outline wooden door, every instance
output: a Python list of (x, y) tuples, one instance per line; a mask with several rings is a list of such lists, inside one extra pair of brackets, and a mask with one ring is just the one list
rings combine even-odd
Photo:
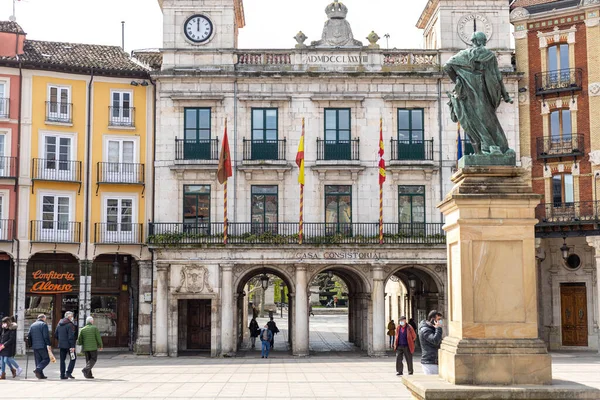
[(588, 346), (588, 324), (587, 307), (586, 288), (585, 284), (561, 284), (561, 311), (562, 343), (563, 346)]
[(188, 300), (188, 319), (187, 327), (188, 331), (187, 338), (187, 348), (190, 350), (209, 350), (211, 343), (211, 304), (210, 300)]

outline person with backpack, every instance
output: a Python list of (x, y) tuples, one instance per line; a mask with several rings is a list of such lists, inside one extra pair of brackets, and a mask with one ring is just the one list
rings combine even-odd
[(249, 328), (251, 337), (251, 341), (252, 349), (255, 349), (256, 338), (260, 335), (260, 329), (258, 324), (255, 318), (252, 318), (251, 323), (250, 321)]
[(279, 330), (274, 320), (273, 321), (273, 316), (270, 316), (270, 320), (267, 324), (268, 329), (271, 331), (270, 348), (272, 349), (274, 346), (274, 338), (277, 333), (279, 333)]
[(262, 345), (261, 358), (268, 358), (270, 349), (271, 347), (271, 342), (273, 338), (273, 334), (269, 328), (267, 323), (264, 327), (260, 332), (260, 338)]

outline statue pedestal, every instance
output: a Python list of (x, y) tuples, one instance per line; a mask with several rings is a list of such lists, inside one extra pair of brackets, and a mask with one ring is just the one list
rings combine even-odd
[[(522, 398), (523, 392), (515, 389), (519, 385), (552, 385), (551, 359), (543, 342), (538, 339), (535, 247), (534, 227), (537, 221), (533, 212), (541, 196), (533, 193), (530, 185), (522, 178), (523, 172), (520, 168), (505, 166), (470, 167), (459, 170), (452, 178), (455, 186), (439, 206), (446, 219), (448, 266), (448, 314), (446, 320), (450, 335), (443, 341), (439, 356), (439, 377), (414, 378), (410, 377), (405, 380), (414, 397), (420, 399), (450, 398), (463, 399), (503, 399)], [(459, 387), (453, 385), (478, 385), (461, 387), (459, 397), (440, 397), (433, 394)], [(480, 386), (502, 385), (504, 390), (494, 391), (499, 397), (490, 397), (490, 392)], [(542, 399), (585, 397), (567, 397), (532, 397)], [(541, 386), (551, 390), (553, 386)]]

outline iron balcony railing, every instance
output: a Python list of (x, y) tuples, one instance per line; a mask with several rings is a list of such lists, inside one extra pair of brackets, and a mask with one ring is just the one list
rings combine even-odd
[(599, 220), (599, 203), (596, 201), (585, 201), (581, 202), (553, 203), (540, 204), (536, 208), (536, 217), (539, 221), (538, 226), (574, 225), (594, 223)]
[(67, 123), (72, 123), (72, 110), (73, 106), (72, 103), (57, 102), (53, 102), (47, 101), (46, 104), (46, 122)]
[(583, 72), (581, 68), (573, 68), (569, 69), (565, 69), (536, 73), (535, 76), (535, 81), (536, 95), (540, 95), (570, 91), (582, 90), (582, 82)]
[(135, 117), (135, 108), (133, 107), (129, 108), (125, 107), (109, 107), (109, 126), (116, 127), (135, 127), (134, 115)]
[(143, 224), (139, 223), (113, 223), (109, 222), (107, 223), (96, 223), (95, 228), (94, 243), (99, 244), (141, 244), (144, 242), (143, 229)]
[[(303, 244), (307, 245), (364, 244), (379, 245), (379, 223), (304, 223)], [(157, 246), (168, 245), (223, 244), (224, 240), (223, 229), (224, 223), (202, 223), (151, 223), (149, 227), (148, 244)], [(239, 223), (229, 222), (228, 227), (228, 244), (241, 245), (263, 244), (294, 245), (299, 245), (299, 223)], [(384, 223), (384, 244), (402, 244), (429, 245), (445, 243), (445, 234), (442, 228), (443, 223)]]
[(584, 141), (584, 135), (580, 134), (573, 134), (569, 135), (565, 135), (561, 137), (547, 137), (537, 138), (537, 150), (538, 158), (542, 159), (567, 156), (582, 156), (585, 154)]
[(17, 158), (15, 157), (2, 156), (0, 159), (0, 178), (16, 178), (16, 168)]
[(31, 242), (62, 243), (81, 243), (81, 222), (44, 220), (37, 220), (35, 221), (30, 221), (30, 238)]
[(175, 138), (176, 150), (176, 160), (218, 160), (219, 156), (219, 139), (194, 140), (186, 139), (179, 139)]
[(136, 163), (122, 163), (98, 162), (97, 175), (97, 182), (100, 183), (129, 184), (145, 184), (145, 169), (144, 164)]
[(286, 160), (286, 139), (278, 140), (250, 140), (243, 138), (243, 161), (256, 160)]
[(407, 161), (411, 160), (428, 161), (433, 161), (433, 139), (420, 141), (399, 140), (391, 139), (391, 161)]
[(359, 147), (359, 139), (330, 141), (317, 138), (317, 160), (321, 161), (325, 160), (356, 161), (360, 160)]
[(16, 224), (14, 219), (0, 219), (0, 242), (10, 242), (14, 241)]
[(8, 98), (0, 98), (0, 118), (5, 118), (3, 119), (9, 118), (10, 112), (10, 99)]
[(79, 161), (73, 161), (49, 159), (44, 159), (34, 158), (32, 161), (32, 179), (35, 180), (58, 181), (81, 182), (81, 175), (82, 163)]

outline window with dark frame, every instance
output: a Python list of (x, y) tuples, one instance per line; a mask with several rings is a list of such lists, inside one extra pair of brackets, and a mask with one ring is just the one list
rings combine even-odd
[(277, 232), (278, 216), (278, 185), (253, 185), (251, 188), (251, 215), (252, 229), (253, 233), (269, 231), (274, 233)]
[(425, 204), (425, 186), (398, 186), (398, 221), (402, 224), (416, 224), (414, 223), (422, 224), (426, 222)]
[(184, 193), (183, 216), (184, 229), (186, 233), (201, 234), (210, 234), (210, 213), (211, 191), (210, 185), (184, 185)]
[(573, 205), (574, 199), (574, 193), (573, 176), (570, 174), (557, 174), (552, 177), (552, 199), (554, 207), (569, 207)]
[(330, 108), (325, 110), (325, 115), (324, 160), (351, 160), (351, 110), (347, 108)]
[(278, 108), (252, 108), (252, 122), (251, 159), (256, 160), (279, 160), (278, 147)]
[(351, 234), (352, 230), (352, 186), (348, 185), (325, 185), (325, 214), (326, 230), (327, 234)]
[(398, 109), (398, 156), (398, 160), (425, 160), (424, 128), (424, 109)]
[(206, 160), (210, 159), (211, 153), (211, 108), (184, 108), (184, 159), (197, 160)]

